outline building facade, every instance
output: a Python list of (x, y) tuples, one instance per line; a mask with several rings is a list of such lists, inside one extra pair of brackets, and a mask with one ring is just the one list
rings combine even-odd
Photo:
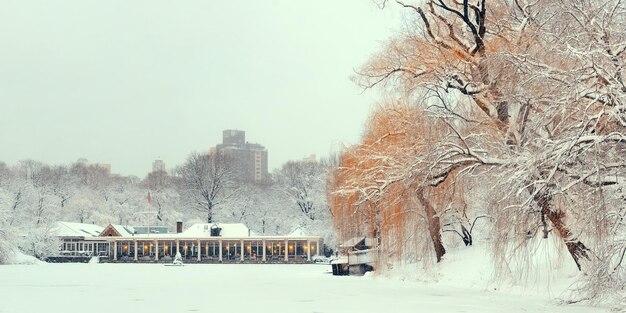
[(215, 147), (215, 151), (225, 156), (228, 160), (228, 166), (235, 179), (242, 182), (260, 184), (269, 180), (268, 169), (268, 151), (264, 146), (256, 143), (250, 143), (245, 140), (245, 131), (229, 129), (223, 131), (223, 142)]
[(109, 262), (152, 263), (156, 262), (171, 263), (179, 251), (185, 263), (309, 263), (322, 247), (322, 238), (318, 236), (289, 235), (283, 236), (260, 236), (250, 231), (245, 225), (220, 223), (208, 224), (195, 224), (182, 232), (182, 224), (179, 233), (137, 233), (134, 228), (115, 225), (100, 227), (96, 225), (59, 222), (59, 238), (61, 242), (59, 256), (53, 258), (57, 262), (66, 262), (61, 259), (78, 257), (87, 258), (99, 256), (99, 262)]

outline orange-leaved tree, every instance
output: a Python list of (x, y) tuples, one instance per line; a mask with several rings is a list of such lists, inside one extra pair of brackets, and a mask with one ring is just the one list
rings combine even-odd
[[(382, 104), (370, 116), (360, 144), (347, 148), (341, 155), (338, 166), (332, 173), (329, 198), (333, 210), (334, 222), (341, 241), (357, 236), (366, 236), (376, 238), (380, 245), (382, 258), (390, 258), (384, 262), (410, 258), (417, 259), (432, 254), (439, 263), (446, 252), (442, 238), (442, 220), (447, 219), (444, 202), (457, 204), (462, 198), (450, 196), (447, 191), (455, 184), (450, 180), (432, 184), (432, 147), (445, 136), (447, 127), (445, 123), (427, 119), (424, 111), (417, 106), (407, 104), (401, 101)], [(433, 251), (425, 255), (424, 251)]]
[[(438, 187), (447, 184), (466, 173), (479, 173), (487, 184), (499, 184), (499, 190), (505, 190), (493, 212), (493, 216), (515, 222), (496, 224), (504, 226), (495, 230), (501, 234), (515, 230), (516, 240), (524, 240), (538, 228), (545, 239), (550, 233), (559, 236), (579, 269), (583, 260), (592, 261), (591, 250), (582, 240), (594, 241), (602, 236), (589, 230), (591, 221), (610, 221), (617, 234), (624, 231), (614, 213), (601, 204), (618, 199), (626, 164), (623, 159), (626, 123), (624, 112), (626, 97), (625, 71), (626, 37), (621, 29), (626, 25), (626, 5), (618, 0), (586, 1), (538, 0), (472, 1), (432, 0), (411, 1), (381, 1), (386, 6), (392, 2), (407, 10), (413, 18), (407, 25), (407, 31), (391, 39), (383, 51), (364, 66), (356, 80), (364, 88), (384, 86), (409, 101), (428, 98), (433, 101), (418, 101), (417, 105), (429, 113), (423, 126), (443, 122), (447, 127), (446, 134), (427, 149), (430, 157), (415, 164), (428, 164), (428, 172), (419, 171), (425, 182), (420, 186)], [(590, 206), (584, 204), (589, 194), (600, 193), (602, 201)], [(625, 250), (615, 241), (613, 255), (619, 256)], [(595, 247), (606, 246), (609, 242), (603, 241)], [(601, 223), (592, 222), (599, 227), (609, 227)]]

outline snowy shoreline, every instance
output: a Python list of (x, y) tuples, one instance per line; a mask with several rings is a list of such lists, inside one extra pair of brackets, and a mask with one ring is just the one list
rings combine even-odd
[[(330, 267), (326, 265), (241, 265), (235, 264), (203, 265), (192, 265), (181, 267), (167, 267), (157, 264), (51, 264), (40, 266), (9, 265), (0, 266), (0, 294), (4, 295), (2, 312), (35, 312), (61, 309), (65, 312), (107, 312), (115, 308), (121, 308), (125, 311), (176, 312), (190, 311), (259, 312), (378, 312), (391, 309), (395, 312), (415, 312), (418, 307), (419, 311), (436, 312), (607, 312), (607, 309), (582, 305), (558, 305), (557, 301), (546, 298), (502, 291), (495, 292), (471, 286), (455, 285), (449, 282), (429, 283), (391, 279), (375, 275), (367, 275), (363, 277), (339, 277), (330, 275)], [(32, 301), (33, 296), (37, 296), (37, 301)]]

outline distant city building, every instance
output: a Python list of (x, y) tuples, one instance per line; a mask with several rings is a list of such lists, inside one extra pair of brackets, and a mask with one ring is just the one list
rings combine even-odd
[(163, 160), (155, 160), (152, 164), (152, 172), (165, 171), (165, 164)]
[(240, 181), (252, 183), (262, 183), (268, 180), (268, 150), (262, 145), (254, 143), (249, 143), (245, 141), (245, 130), (223, 130), (223, 142), (215, 147), (215, 151), (220, 153), (227, 157), (230, 163), (230, 169), (233, 173), (236, 179)]

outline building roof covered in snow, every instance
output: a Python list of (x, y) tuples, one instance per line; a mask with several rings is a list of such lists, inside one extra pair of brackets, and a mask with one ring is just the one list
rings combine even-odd
[(212, 229), (220, 229), (218, 236), (223, 237), (231, 237), (235, 238), (244, 237), (248, 237), (252, 235), (249, 229), (246, 225), (239, 223), (214, 223), (210, 224), (206, 223), (201, 223), (199, 224), (195, 224), (183, 231), (182, 236), (187, 237), (212, 237)]
[(338, 246), (341, 248), (352, 248), (363, 249), (377, 246), (376, 241), (374, 238), (367, 237), (361, 236), (363, 237), (354, 237), (346, 241), (340, 245)]
[(104, 228), (101, 226), (93, 224), (78, 223), (68, 222), (57, 222), (57, 225), (55, 229), (57, 236), (62, 237), (98, 237)]
[(114, 224), (110, 224), (98, 235), (101, 236), (113, 236), (130, 237), (134, 235), (134, 229), (132, 228), (133, 227)]
[[(180, 233), (164, 232), (166, 233), (138, 231), (133, 227), (116, 224), (110, 224), (105, 227), (91, 224), (70, 223), (66, 222), (59, 222), (59, 226), (57, 232), (61, 237), (80, 237), (90, 241), (101, 239), (104, 237), (116, 237), (122, 239), (127, 238), (133, 240), (143, 240), (178, 239), (182, 240), (197, 239), (217, 239), (221, 238), (230, 239), (243, 239), (250, 238), (274, 240), (305, 239), (317, 240), (321, 237), (307, 235), (302, 229), (298, 228), (287, 235), (275, 235), (259, 234), (252, 231), (244, 224), (240, 223), (201, 223), (192, 225)], [(166, 226), (153, 226), (159, 229), (166, 229)]]

